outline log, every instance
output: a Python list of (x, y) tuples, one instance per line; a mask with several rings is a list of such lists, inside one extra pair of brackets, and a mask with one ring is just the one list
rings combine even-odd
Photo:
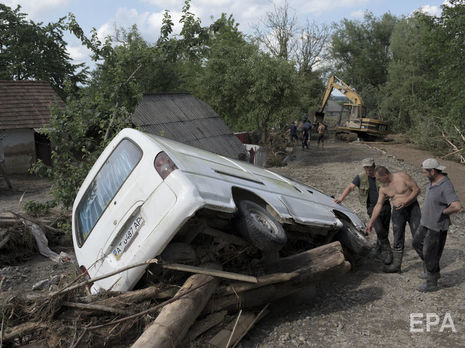
[(200, 314), (218, 285), (219, 281), (211, 276), (199, 274), (191, 275), (178, 292), (178, 295), (200, 284), (207, 282), (207, 284), (172, 303), (165, 306), (152, 324), (149, 326), (132, 346), (134, 348), (157, 347), (163, 348), (164, 347), (170, 348), (179, 344), (183, 339), (199, 314)]
[(297, 292), (312, 282), (320, 279), (338, 275), (349, 271), (351, 267), (349, 262), (345, 261), (341, 246), (339, 242), (333, 243), (309, 250), (302, 253), (278, 260), (269, 266), (272, 268), (284, 272), (288, 271), (300, 274), (288, 282), (267, 285), (250, 290), (232, 294), (227, 296), (214, 296), (205, 309), (205, 313), (211, 313), (225, 309), (230, 312), (262, 305), (269, 303)]
[(227, 295), (246, 291), (250, 290), (267, 285), (289, 281), (301, 275), (295, 271), (291, 273), (277, 273), (261, 276), (257, 278), (258, 282), (256, 284), (240, 282), (235, 282), (225, 286), (218, 288), (215, 294), (216, 296), (223, 295)]
[(283, 272), (287, 273), (296, 271), (298, 269), (309, 268), (309, 272), (317, 272), (326, 268), (334, 263), (338, 264), (344, 262), (344, 256), (341, 244), (337, 241), (315, 248), (310, 249), (301, 253), (280, 259), (265, 265), (265, 271), (274, 273)]

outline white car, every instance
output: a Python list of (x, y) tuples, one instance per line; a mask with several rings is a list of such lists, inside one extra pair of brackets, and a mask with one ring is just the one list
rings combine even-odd
[[(202, 220), (209, 224), (223, 222), (227, 232), (243, 237), (263, 252), (278, 251), (291, 239), (299, 238), (321, 244), (337, 239), (348, 249), (355, 253), (366, 253), (369, 247), (362, 233), (365, 226), (355, 214), (342, 205), (334, 203), (332, 198), (311, 187), (262, 168), (205, 151), (171, 140), (131, 129), (123, 129), (108, 145), (89, 172), (76, 197), (73, 207), (73, 241), (77, 260), (82, 270), (94, 278), (152, 258), (158, 257), (171, 242), (177, 239), (192, 241), (199, 232), (191, 222)], [(146, 266), (131, 269), (94, 283), (91, 288), (92, 293), (102, 289), (124, 291), (132, 289), (144, 273)]]

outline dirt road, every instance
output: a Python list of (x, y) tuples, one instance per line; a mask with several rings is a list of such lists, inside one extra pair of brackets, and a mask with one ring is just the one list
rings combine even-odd
[[(324, 347), (335, 346), (344, 347), (403, 346), (420, 347), (443, 346), (456, 347), (465, 345), (465, 257), (465, 215), (463, 211), (453, 217), (455, 225), (451, 226), (441, 264), (440, 291), (424, 294), (415, 290), (422, 281), (417, 277), (422, 271), (422, 263), (412, 247), (410, 232), (406, 231), (406, 249), (401, 274), (386, 274), (382, 272), (382, 264), (370, 255), (357, 265), (354, 270), (342, 278), (319, 285), (295, 298), (287, 299), (275, 304), (271, 312), (247, 337), (241, 347)], [(324, 150), (317, 150), (312, 143), (309, 151), (296, 151), (297, 158), (289, 166), (275, 170), (295, 177), (331, 195), (338, 195), (361, 169), (359, 162), (364, 157), (373, 156), (377, 164), (384, 165), (393, 171), (405, 171), (413, 176), (422, 190), (419, 200), (422, 205), (427, 182), (419, 169), (422, 160), (433, 155), (419, 150), (409, 151), (406, 145), (389, 145), (350, 143), (330, 142)], [(344, 202), (367, 221), (365, 210), (360, 204), (356, 193), (351, 193)], [(465, 170), (464, 166), (445, 164), (453, 168), (452, 179), (458, 192), (464, 192), (465, 181), (457, 179), (460, 172)], [(389, 236), (392, 242), (392, 230)], [(465, 196), (461, 195), (462, 203)]]

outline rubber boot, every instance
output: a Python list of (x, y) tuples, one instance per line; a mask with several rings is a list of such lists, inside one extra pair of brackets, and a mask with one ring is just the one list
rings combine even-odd
[[(423, 267), (424, 273), (419, 274), (418, 277), (419, 278), (424, 280), (427, 279), (427, 273), (429, 272), (427, 272), (425, 264), (423, 264)], [(436, 275), (437, 279), (441, 278), (440, 272), (436, 272), (438, 273), (433, 273)]]
[(393, 255), (391, 247), (389, 243), (390, 242), (386, 242), (382, 244), (382, 252), (381, 254), (383, 263), (386, 265), (388, 265), (392, 264), (393, 260)]
[(393, 259), (391, 264), (389, 265), (384, 266), (383, 271), (386, 273), (400, 273), (401, 271), (401, 267), (403, 255), (403, 250), (394, 250), (392, 251), (393, 255)]
[(424, 284), (420, 285), (417, 289), (418, 291), (423, 292), (429, 292), (436, 291), (438, 288), (437, 283), (438, 279), (438, 275), (437, 273), (433, 273), (427, 272), (426, 275), (426, 279)]

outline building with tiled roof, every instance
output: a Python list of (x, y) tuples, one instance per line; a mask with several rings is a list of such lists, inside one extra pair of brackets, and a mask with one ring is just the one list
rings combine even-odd
[(48, 82), (42, 81), (12, 81), (0, 80), (0, 160), (5, 168), (7, 173), (26, 173), (33, 163), (39, 158), (46, 162), (50, 162), (50, 144), (47, 138), (43, 135), (39, 133), (40, 129), (46, 127), (50, 117), (50, 108), (54, 105), (59, 107), (64, 105), (63, 101), (59, 97), (52, 88)]

